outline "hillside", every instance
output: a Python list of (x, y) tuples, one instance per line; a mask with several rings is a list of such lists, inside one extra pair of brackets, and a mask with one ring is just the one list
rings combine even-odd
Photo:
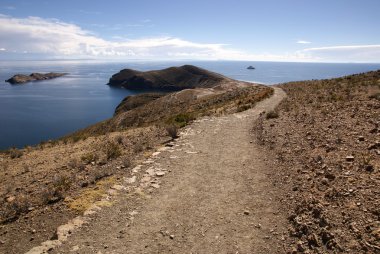
[(286, 83), (279, 86), (288, 94), (288, 98), (282, 102), (276, 111), (261, 119), (255, 126), (255, 132), (261, 145), (266, 148), (278, 170), (272, 177), (276, 187), (283, 190), (283, 205), (288, 215), (290, 236), (288, 249), (294, 253), (380, 253), (380, 196), (380, 71), (376, 71), (333, 79)]
[(163, 146), (172, 140), (173, 132), (177, 133), (179, 128), (189, 124), (195, 119), (204, 116), (219, 116), (249, 109), (258, 102), (270, 96), (274, 92), (270, 87), (237, 81), (229, 80), (211, 88), (190, 89), (159, 96), (138, 96), (124, 100), (125, 107), (112, 118), (56, 140), (44, 142), (35, 147), (27, 147), (23, 149), (11, 149), (0, 154), (0, 253), (22, 253), (48, 239), (56, 239), (57, 227), (82, 214), (96, 203), (101, 206), (107, 206), (109, 202), (103, 202), (102, 198), (108, 195), (111, 187), (120, 185), (129, 174), (134, 166), (148, 158), (157, 147)]
[(143, 72), (130, 69), (125, 69), (112, 76), (109, 81), (109, 85), (114, 86), (120, 86), (132, 90), (160, 90), (175, 91), (193, 88), (210, 88), (220, 84), (220, 82), (229, 80), (229, 79), (219, 74), (191, 65), (184, 65), (180, 67), (171, 67), (167, 69)]

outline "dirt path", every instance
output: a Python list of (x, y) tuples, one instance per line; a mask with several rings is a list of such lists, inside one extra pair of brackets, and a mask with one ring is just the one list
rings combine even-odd
[(134, 169), (137, 179), (126, 179), (130, 185), (115, 198), (116, 202), (113, 206), (103, 209), (91, 217), (91, 222), (72, 234), (60, 247), (51, 252), (56, 253), (284, 253), (281, 238), (285, 232), (283, 215), (277, 205), (275, 190), (266, 176), (270, 171), (266, 158), (255, 144), (250, 129), (261, 112), (273, 109), (285, 95), (282, 90), (275, 88), (275, 94), (270, 98), (260, 103), (253, 109), (237, 114), (216, 118), (202, 118), (186, 128), (180, 138), (169, 148), (163, 148), (140, 166)]

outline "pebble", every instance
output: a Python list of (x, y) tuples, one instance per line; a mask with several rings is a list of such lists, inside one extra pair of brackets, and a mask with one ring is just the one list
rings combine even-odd
[(175, 236), (174, 235), (170, 235), (170, 239), (174, 239)]
[(250, 215), (250, 211), (246, 210), (244, 211), (244, 215)]
[(112, 189), (120, 191), (125, 189), (126, 188), (122, 185), (116, 185), (118, 184), (114, 185), (111, 187)]
[(134, 176), (130, 178), (126, 178), (125, 181), (127, 183), (131, 184), (135, 182), (136, 182), (136, 176)]
[(159, 176), (164, 176), (165, 174), (165, 172), (161, 171), (156, 172), (156, 175)]
[(346, 156), (346, 161), (350, 162), (354, 161), (354, 156), (350, 155), (348, 156)]

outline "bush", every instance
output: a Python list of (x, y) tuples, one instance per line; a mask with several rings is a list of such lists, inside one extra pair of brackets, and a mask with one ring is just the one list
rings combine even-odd
[(9, 153), (9, 154), (12, 159), (19, 158), (23, 155), (23, 152), (22, 151), (17, 149), (18, 148), (14, 148), (10, 150)]
[(126, 168), (127, 168), (131, 167), (132, 163), (130, 159), (128, 158), (124, 158), (122, 163), (124, 163), (122, 165)]
[(85, 154), (81, 156), (81, 160), (85, 163), (88, 164), (92, 162), (94, 162), (98, 160), (98, 158), (97, 154), (91, 153), (87, 153), (89, 154)]
[(178, 137), (178, 127), (174, 125), (169, 125), (171, 126), (167, 126), (166, 129), (167, 132), (169, 136), (173, 139), (179, 138)]
[(185, 126), (191, 122), (191, 121), (195, 119), (193, 115), (189, 113), (182, 113), (175, 116), (174, 117), (171, 122), (172, 122), (173, 125), (175, 125), (180, 128)]
[(279, 115), (277, 111), (271, 111), (267, 113), (266, 118), (267, 119), (272, 119), (280, 117), (279, 116)]
[(120, 148), (117, 144), (113, 142), (110, 142), (106, 145), (105, 150), (107, 160), (115, 159), (115, 158), (119, 157), (122, 153)]

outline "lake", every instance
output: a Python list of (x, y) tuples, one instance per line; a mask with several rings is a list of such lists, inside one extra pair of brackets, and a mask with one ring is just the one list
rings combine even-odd
[[(380, 69), (380, 64), (350, 64), (255, 62), (214, 61), (148, 62), (114, 62), (82, 61), (18, 61), (0, 62), (0, 149), (6, 149), (10, 147), (22, 147), (26, 145), (33, 145), (51, 139), (57, 138), (105, 119), (112, 117), (115, 108), (123, 98), (136, 92), (107, 86), (109, 78), (123, 68), (130, 68), (144, 71), (188, 64), (192, 64), (227, 76), (235, 79), (263, 83), (268, 85), (290, 81), (332, 78), (357, 73)], [(29, 74), (33, 72), (65, 72), (70, 74), (63, 77), (47, 81), (33, 82), (22, 85), (11, 85), (3, 81), (18, 73)], [(256, 70), (246, 70), (249, 65), (255, 66)]]

